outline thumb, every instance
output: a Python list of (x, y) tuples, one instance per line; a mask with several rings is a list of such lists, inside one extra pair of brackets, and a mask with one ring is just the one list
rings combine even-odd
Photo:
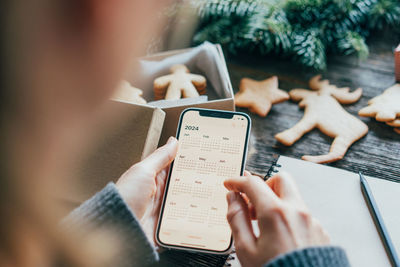
[(284, 200), (291, 200), (297, 203), (302, 202), (303, 202), (301, 195), (295, 182), (289, 173), (283, 171), (268, 179), (266, 182), (279, 197)]
[(250, 218), (249, 210), (247, 205), (239, 193), (231, 191), (227, 194), (228, 207), (227, 220), (230, 225), (235, 242), (235, 246), (238, 251), (242, 248), (254, 248), (256, 244), (256, 238), (253, 231)]
[(143, 160), (140, 164), (146, 168), (156, 171), (157, 173), (162, 170), (170, 164), (174, 159), (176, 155), (178, 147), (178, 140), (175, 138), (171, 136), (165, 145), (159, 148)]

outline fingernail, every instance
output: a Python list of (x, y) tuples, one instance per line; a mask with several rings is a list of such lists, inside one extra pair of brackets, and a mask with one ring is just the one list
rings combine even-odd
[(170, 137), (169, 138), (167, 142), (167, 144), (169, 144), (175, 141), (176, 139), (176, 138), (172, 136)]
[(233, 191), (229, 191), (227, 196), (228, 204), (230, 204), (234, 202), (237, 198), (237, 194)]

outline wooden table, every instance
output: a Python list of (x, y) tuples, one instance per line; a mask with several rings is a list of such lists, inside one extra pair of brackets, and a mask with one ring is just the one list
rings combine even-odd
[[(314, 155), (328, 152), (333, 139), (328, 137), (317, 130), (312, 131), (304, 136), (291, 147), (285, 147), (274, 139), (275, 134), (291, 127), (302, 118), (303, 112), (296, 103), (288, 101), (274, 106), (267, 117), (263, 118), (250, 113), (245, 109), (237, 109), (249, 114), (253, 121), (249, 157), (247, 163), (247, 169), (261, 174), (265, 174), (273, 161), (273, 155), (278, 154), (298, 158), (305, 154)], [(394, 59), (393, 52), (394, 48), (400, 41), (400, 37), (392, 37), (390, 41), (385, 37), (386, 44), (379, 38), (370, 42), (370, 55), (368, 60), (360, 62), (356, 57), (330, 57), (327, 70), (321, 73), (325, 79), (329, 79), (331, 83), (340, 86), (349, 86), (353, 89), (363, 87), (363, 96), (357, 103), (345, 106), (346, 111), (357, 116), (357, 112), (363, 107), (367, 105), (367, 101), (395, 83), (394, 74)], [(343, 159), (329, 165), (355, 172), (360, 171), (367, 175), (400, 182), (400, 135), (395, 133), (392, 128), (383, 123), (376, 122), (375, 119), (361, 118), (369, 127), (369, 132), (365, 137), (353, 144)], [(257, 58), (253, 56), (242, 55), (238, 57), (227, 57), (228, 67), (233, 86), (236, 93), (241, 78), (246, 77), (261, 80), (274, 75), (278, 76), (281, 89), (288, 91), (293, 88), (308, 88), (308, 79), (319, 73), (303, 69), (288, 61), (270, 58)], [(195, 256), (188, 252), (171, 250), (161, 253), (161, 260), (167, 266), (199, 266), (200, 262), (207, 266), (223, 266), (226, 256), (201, 255)]]
[[(247, 169), (258, 173), (265, 174), (273, 160), (272, 155), (277, 154), (298, 158), (305, 154), (310, 155), (324, 154), (328, 152), (333, 139), (326, 136), (316, 129), (305, 135), (300, 140), (290, 147), (286, 147), (275, 140), (274, 135), (293, 126), (303, 117), (303, 110), (298, 107), (297, 103), (289, 101), (273, 106), (267, 117), (263, 118), (250, 113), (245, 109), (237, 109), (250, 115), (253, 123), (252, 130), (250, 155), (247, 162)], [(363, 107), (367, 105), (367, 101), (395, 83), (394, 68), (394, 58), (393, 54), (394, 48), (400, 41), (399, 36), (388, 43), (380, 41), (372, 41), (369, 58), (365, 61), (360, 61), (354, 57), (330, 57), (327, 70), (321, 73), (324, 78), (329, 79), (331, 83), (340, 87), (349, 86), (353, 90), (359, 87), (363, 88), (363, 96), (357, 103), (343, 106), (347, 111), (354, 115)], [(353, 144), (343, 159), (329, 165), (355, 172), (361, 171), (367, 175), (400, 182), (400, 135), (395, 133), (392, 128), (371, 118), (360, 118), (370, 127), (367, 136)], [(308, 88), (308, 79), (319, 73), (303, 69), (287, 61), (270, 58), (259, 58), (243, 56), (228, 59), (228, 68), (235, 91), (237, 91), (240, 79), (246, 77), (260, 80), (265, 79), (273, 75), (277, 75), (279, 79), (279, 87), (286, 91), (295, 88)]]

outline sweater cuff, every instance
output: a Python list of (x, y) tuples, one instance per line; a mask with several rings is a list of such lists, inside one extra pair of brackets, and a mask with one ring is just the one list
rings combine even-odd
[(71, 228), (83, 234), (87, 230), (92, 231), (96, 231), (100, 229), (109, 230), (116, 236), (121, 244), (120, 249), (117, 254), (118, 262), (118, 266), (129, 266), (138, 265), (143, 266), (155, 264), (159, 259), (158, 254), (153, 246), (147, 238), (139, 222), (131, 210), (121, 197), (114, 183), (109, 183), (106, 187), (73, 211), (61, 222), (62, 226), (66, 229)]
[(321, 246), (319, 247), (310, 247), (302, 249), (296, 250), (280, 255), (273, 259), (264, 266), (267, 267), (276, 267), (301, 266), (306, 267), (310, 266), (315, 267), (349, 267), (350, 265), (347, 257), (345, 252), (342, 248), (335, 246)]

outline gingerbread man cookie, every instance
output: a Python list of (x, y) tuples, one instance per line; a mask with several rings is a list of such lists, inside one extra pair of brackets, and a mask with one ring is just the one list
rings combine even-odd
[(239, 92), (235, 94), (235, 106), (240, 107), (248, 108), (250, 112), (255, 113), (263, 117), (267, 116), (273, 104), (276, 104), (285, 101), (289, 99), (289, 94), (286, 92), (278, 88), (278, 79), (276, 75), (272, 77), (261, 81), (252, 80), (254, 79), (244, 78), (240, 81)]
[(120, 84), (117, 89), (113, 97), (115, 99), (121, 100), (137, 104), (146, 104), (146, 100), (142, 97), (143, 91), (137, 88), (132, 86), (129, 82), (124, 80)]
[(170, 100), (174, 99), (179, 99), (183, 96), (185, 98), (196, 97), (200, 94), (205, 94), (206, 84), (206, 80), (203, 76), (195, 74), (191, 74), (186, 66), (182, 64), (173, 65), (170, 69), (171, 74), (160, 77), (154, 80), (154, 92), (156, 100), (164, 99)]
[(340, 104), (347, 104), (357, 102), (363, 93), (361, 88), (349, 93), (349, 88), (339, 88), (330, 84), (328, 80), (320, 80), (321, 76), (319, 75), (310, 80), (309, 85), (312, 91), (304, 89), (294, 89), (289, 92), (291, 99), (295, 101), (300, 101), (299, 106), (305, 109), (303, 118), (293, 127), (275, 135), (275, 138), (284, 145), (290, 146), (298, 140), (306, 133), (316, 128), (325, 134), (334, 139), (328, 154), (315, 156), (305, 155), (301, 159), (317, 163), (326, 163), (336, 161), (342, 159), (350, 146), (355, 142), (368, 133), (368, 127), (362, 121), (347, 112)]
[(389, 122), (393, 122), (398, 117), (400, 117), (400, 84), (396, 84), (385, 90), (382, 94), (375, 97), (368, 101), (368, 106), (363, 108), (359, 111), (359, 115), (366, 117), (374, 117), (378, 121)]

